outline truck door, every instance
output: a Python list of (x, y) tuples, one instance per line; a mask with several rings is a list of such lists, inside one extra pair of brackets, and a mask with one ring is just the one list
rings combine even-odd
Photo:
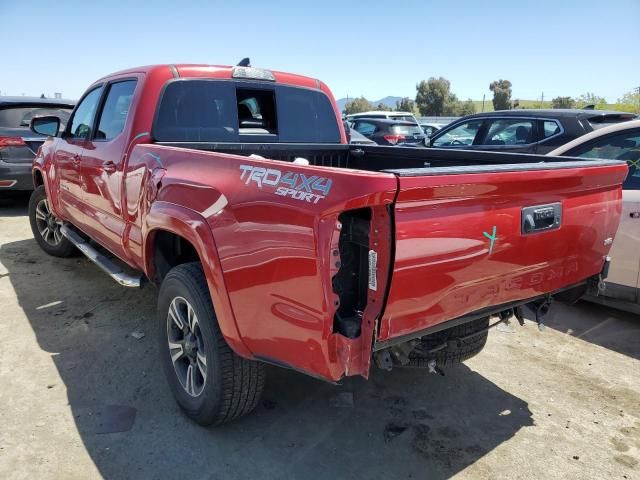
[(81, 157), (91, 130), (103, 88), (102, 86), (98, 86), (88, 92), (80, 102), (73, 113), (66, 130), (63, 134), (55, 155), (54, 167), (57, 173), (60, 208), (66, 217), (79, 227), (84, 225), (83, 190), (84, 186), (80, 172)]
[(128, 117), (137, 82), (136, 78), (127, 77), (121, 80), (114, 80), (105, 86), (105, 94), (100, 106), (95, 130), (87, 142), (83, 154), (80, 168), (85, 184), (83, 195), (83, 201), (85, 208), (87, 233), (113, 252), (122, 258), (126, 257), (122, 243), (125, 223), (122, 212), (122, 169), (129, 136)]

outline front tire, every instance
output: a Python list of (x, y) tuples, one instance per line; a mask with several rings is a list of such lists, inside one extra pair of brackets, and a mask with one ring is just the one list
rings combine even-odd
[(44, 252), (50, 255), (58, 257), (69, 257), (75, 255), (77, 251), (74, 245), (66, 238), (62, 234), (60, 229), (62, 222), (54, 216), (50, 208), (44, 185), (41, 185), (34, 190), (31, 195), (29, 201), (28, 212), (31, 229), (35, 239)]
[(176, 266), (167, 274), (160, 288), (158, 304), (158, 343), (162, 364), (170, 387), (177, 402), (187, 416), (203, 426), (221, 424), (240, 417), (252, 411), (258, 403), (264, 386), (265, 374), (263, 364), (242, 358), (233, 352), (227, 344), (219, 328), (201, 263), (195, 262)]

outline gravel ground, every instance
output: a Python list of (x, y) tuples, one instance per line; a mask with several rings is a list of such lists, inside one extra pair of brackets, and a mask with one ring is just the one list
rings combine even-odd
[(26, 199), (0, 200), (0, 329), (5, 334), (0, 351), (0, 479), (174, 478), (211, 479), (223, 478), (424, 479), (458, 478), (481, 479), (631, 479), (640, 477), (640, 319), (636, 316), (585, 303), (572, 307), (556, 306), (543, 333), (529, 320), (525, 326), (491, 331), (486, 349), (481, 354), (442, 377), (419, 370), (374, 371), (369, 381), (351, 377), (337, 387), (285, 370), (270, 367), (264, 401), (251, 416), (220, 428), (203, 429), (187, 420), (175, 405), (158, 364), (153, 329), (156, 292), (152, 287), (136, 291), (122, 289), (82, 257), (61, 260), (46, 256), (33, 241), (26, 215)]

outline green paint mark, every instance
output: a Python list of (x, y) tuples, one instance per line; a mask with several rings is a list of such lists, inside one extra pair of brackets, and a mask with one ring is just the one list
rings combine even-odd
[(489, 239), (490, 240), (490, 244), (489, 251), (488, 255), (491, 255), (493, 249), (494, 243), (497, 237), (497, 230), (496, 226), (493, 226), (493, 230), (491, 235), (486, 232), (483, 231), (483, 235)]
[(149, 132), (143, 132), (137, 135), (133, 138), (134, 141), (144, 136), (149, 135)]
[(631, 167), (635, 167), (636, 169), (640, 169), (640, 159), (636, 160), (627, 160), (628, 165)]

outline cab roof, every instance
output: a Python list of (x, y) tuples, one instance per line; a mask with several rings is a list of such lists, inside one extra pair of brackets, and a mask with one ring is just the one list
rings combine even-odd
[(161, 70), (165, 70), (171, 73), (175, 78), (212, 78), (231, 79), (234, 68), (249, 68), (261, 71), (267, 71), (274, 75), (276, 83), (318, 89), (327, 89), (326, 85), (316, 79), (300, 75), (255, 67), (241, 67), (225, 65), (189, 64), (162, 64), (158, 65), (151, 65), (131, 68), (110, 74), (98, 80), (99, 82), (115, 76), (138, 73), (151, 74)]

